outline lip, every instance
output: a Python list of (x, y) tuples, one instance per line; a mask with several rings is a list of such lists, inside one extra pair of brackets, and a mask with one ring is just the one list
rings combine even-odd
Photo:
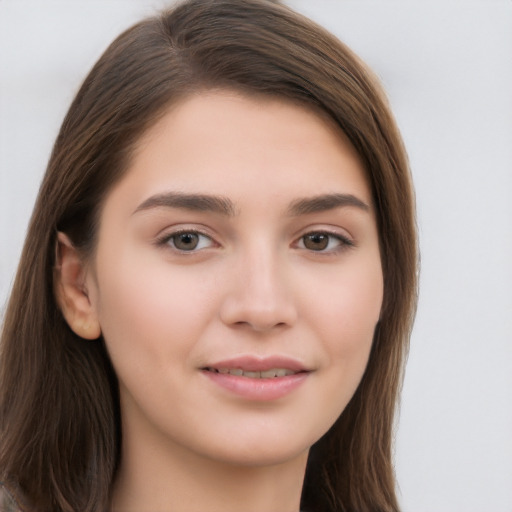
[[(202, 373), (212, 382), (229, 393), (248, 400), (257, 401), (270, 401), (285, 397), (303, 384), (312, 372), (299, 361), (288, 357), (274, 356), (260, 358), (252, 356), (243, 356), (208, 364), (201, 368)], [(288, 376), (268, 378), (253, 378), (209, 371), (208, 367), (219, 370), (237, 368), (246, 371), (264, 371), (276, 368), (281, 368), (291, 370), (297, 373)]]
[(298, 360), (289, 357), (274, 355), (276, 356), (258, 357), (247, 355), (220, 361), (204, 365), (204, 368), (226, 369), (235, 368), (239, 368), (245, 371), (265, 371), (274, 368), (283, 368), (291, 370), (295, 372), (306, 372), (310, 370)]

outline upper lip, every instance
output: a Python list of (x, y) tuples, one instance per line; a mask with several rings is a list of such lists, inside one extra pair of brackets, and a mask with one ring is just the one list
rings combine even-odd
[(275, 355), (275, 356), (260, 357), (249, 355), (247, 355), (219, 361), (205, 365), (203, 369), (209, 368), (214, 369), (241, 369), (245, 371), (250, 371), (259, 372), (277, 368), (282, 369), (287, 369), (296, 372), (302, 372), (309, 371), (307, 367), (299, 361), (293, 358)]

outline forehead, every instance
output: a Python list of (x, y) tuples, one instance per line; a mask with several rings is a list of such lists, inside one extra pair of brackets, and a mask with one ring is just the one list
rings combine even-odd
[(211, 193), (231, 196), (234, 200), (246, 198), (258, 192), (260, 199), (269, 199), (284, 191), (298, 196), (325, 194), (336, 192), (355, 193), (370, 205), (371, 199), (364, 169), (358, 154), (342, 131), (327, 115), (301, 105), (273, 97), (252, 97), (229, 91), (209, 91), (189, 97), (175, 104), (146, 132), (137, 145), (127, 172), (117, 189), (124, 189), (127, 193), (130, 183), (134, 202), (167, 189), (183, 192)]

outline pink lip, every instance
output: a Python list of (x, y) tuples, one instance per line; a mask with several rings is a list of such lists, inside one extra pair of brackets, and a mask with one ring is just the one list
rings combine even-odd
[(227, 369), (238, 368), (247, 371), (264, 371), (275, 368), (283, 368), (291, 370), (295, 372), (308, 371), (308, 369), (300, 362), (292, 358), (281, 356), (269, 356), (261, 358), (253, 356), (241, 356), (234, 358), (205, 365), (205, 367), (218, 369), (229, 368)]
[[(244, 356), (209, 364), (202, 369), (202, 373), (217, 385), (229, 392), (248, 400), (259, 401), (267, 401), (276, 400), (289, 394), (305, 382), (311, 372), (298, 361), (286, 357), (276, 356), (261, 358), (250, 356)], [(290, 370), (298, 373), (282, 377), (264, 378), (252, 378), (208, 371), (208, 368), (217, 369), (227, 368), (232, 369), (238, 368), (247, 371), (264, 371), (275, 368), (282, 368)]]

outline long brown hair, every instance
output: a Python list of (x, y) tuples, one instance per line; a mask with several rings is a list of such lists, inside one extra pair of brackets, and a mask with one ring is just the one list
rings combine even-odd
[(363, 160), (376, 206), (384, 279), (384, 302), (366, 372), (352, 400), (330, 430), (311, 448), (300, 507), (308, 511), (398, 511), (391, 457), (393, 422), (416, 301), (417, 251), (413, 194), (405, 151), (382, 91), (370, 72), (346, 46), (316, 24), (271, 0), (191, 0), (127, 30), (111, 44), (86, 78), (70, 108), (58, 135), (34, 210), (6, 314), (1, 339), (0, 384), (0, 478), (5, 482), (14, 482), (38, 511), (102, 512), (108, 508), (109, 493), (119, 459), (121, 434), (117, 381), (102, 339), (87, 342), (73, 333), (64, 320), (54, 297), (53, 274), (57, 231), (64, 231), (85, 255), (94, 251), (97, 221), (104, 198), (129, 165), (131, 152), (143, 133), (177, 100), (202, 90), (222, 88), (280, 97), (324, 111), (343, 129)]

